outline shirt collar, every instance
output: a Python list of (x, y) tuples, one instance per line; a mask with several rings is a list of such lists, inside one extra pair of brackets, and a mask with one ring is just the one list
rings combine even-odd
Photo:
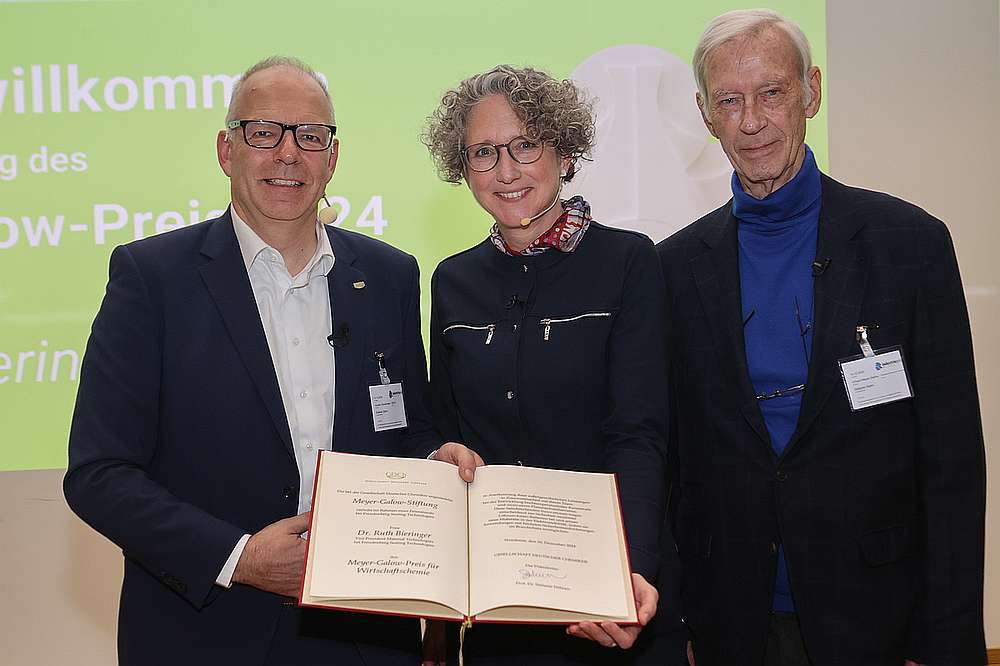
[[(263, 240), (253, 230), (238, 214), (231, 204), (230, 209), (234, 230), (245, 266), (248, 273), (261, 252), (271, 247)], [(316, 264), (322, 264), (325, 269), (324, 273), (328, 273), (333, 264), (335, 258), (329, 238), (324, 226), (317, 220), (316, 226), (317, 246), (314, 254), (303, 270), (307, 275)]]

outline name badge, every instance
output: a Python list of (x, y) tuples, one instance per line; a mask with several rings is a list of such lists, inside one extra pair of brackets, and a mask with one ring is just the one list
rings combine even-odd
[(371, 405), (374, 427), (375, 432), (407, 427), (407, 421), (403, 396), (402, 383), (392, 383), (369, 386)]
[(838, 363), (852, 411), (855, 411), (913, 397), (912, 389), (902, 352), (899, 346), (873, 350), (867, 338), (867, 326), (858, 326), (858, 344), (863, 352), (860, 356), (841, 359)]
[(401, 428), (405, 428), (407, 424), (402, 385), (401, 383), (392, 383), (384, 364), (384, 353), (376, 351), (374, 357), (378, 365), (380, 384), (369, 386), (370, 397), (374, 428), (375, 432)]

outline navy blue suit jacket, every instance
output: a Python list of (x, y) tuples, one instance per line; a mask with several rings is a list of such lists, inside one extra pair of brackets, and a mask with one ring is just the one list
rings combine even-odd
[[(284, 599), (240, 584), (226, 591), (213, 583), (240, 537), (297, 512), (298, 471), (274, 368), (230, 215), (114, 249), (107, 291), (88, 342), (72, 424), (64, 491), (72, 510), (123, 549), (125, 568), (119, 616), (119, 656), (122, 663), (259, 663), (268, 649)], [(401, 455), (428, 450), (440, 443), (425, 412), (426, 366), (420, 331), (418, 269), (414, 258), (364, 235), (327, 227), (336, 262), (328, 277), (333, 321), (349, 328), (349, 342), (336, 350), (334, 450), (368, 454)], [(300, 612), (314, 635), (331, 638), (331, 661), (338, 663), (391, 663), (390, 651), (416, 651), (419, 633), (415, 621), (309, 610)], [(375, 351), (383, 351), (389, 376), (403, 384), (410, 428), (374, 433), (367, 386), (379, 383)], [(331, 331), (314, 331), (325, 339)]]

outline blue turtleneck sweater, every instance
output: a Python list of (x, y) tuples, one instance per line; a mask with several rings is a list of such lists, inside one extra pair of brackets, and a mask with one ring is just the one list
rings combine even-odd
[[(763, 199), (756, 199), (744, 192), (736, 174), (732, 177), (733, 213), (738, 221), (739, 264), (746, 358), (750, 377), (755, 393), (761, 395), (805, 384), (812, 342), (813, 292), (812, 263), (815, 259), (821, 194), (820, 175), (811, 150), (806, 146), (806, 154), (799, 172), (786, 184)], [(795, 428), (801, 405), (802, 393), (800, 389), (783, 396), (758, 401), (776, 456), (782, 454)], [(773, 606), (774, 611), (794, 611), (784, 551), (782, 547), (778, 553), (778, 565)]]

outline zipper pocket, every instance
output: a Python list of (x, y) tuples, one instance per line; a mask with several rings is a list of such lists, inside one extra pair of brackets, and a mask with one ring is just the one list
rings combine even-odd
[(485, 342), (486, 346), (490, 344), (492, 340), (496, 324), (477, 325), (461, 324), (452, 324), (443, 329), (442, 335), (454, 329), (476, 330), (487, 331)]
[(545, 318), (540, 320), (539, 324), (544, 326), (543, 333), (543, 341), (549, 341), (550, 337), (551, 325), (554, 323), (562, 323), (575, 321), (587, 318), (604, 318), (611, 317), (611, 312), (590, 312), (569, 317), (557, 318)]

